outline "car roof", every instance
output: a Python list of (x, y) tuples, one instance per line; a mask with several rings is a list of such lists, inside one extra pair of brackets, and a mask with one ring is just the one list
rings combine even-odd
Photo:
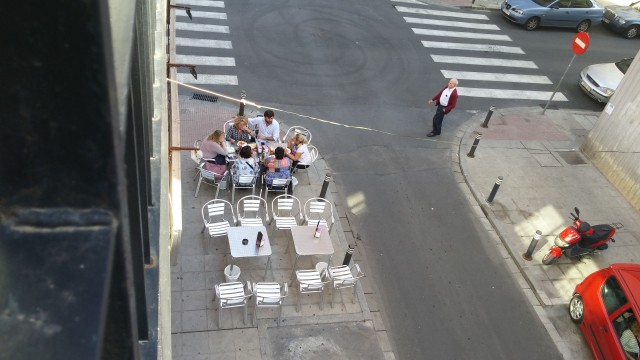
[(611, 268), (616, 274), (621, 284), (626, 290), (625, 292), (630, 296), (633, 297), (633, 302), (637, 307), (640, 302), (640, 265), (636, 264), (612, 264)]

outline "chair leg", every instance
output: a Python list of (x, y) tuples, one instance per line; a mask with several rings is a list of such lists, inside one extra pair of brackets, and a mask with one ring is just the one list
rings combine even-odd
[(355, 304), (356, 296), (356, 285), (354, 285), (353, 288), (352, 299), (352, 303)]
[(320, 309), (323, 310), (324, 308), (324, 290), (323, 288), (320, 294), (321, 301), (320, 304)]
[(247, 321), (247, 317), (248, 309), (247, 311), (248, 305), (248, 301), (246, 301), (244, 307), (244, 315), (243, 322), (246, 326)]
[(281, 325), (282, 309), (282, 304), (280, 304), (279, 309), (278, 324), (279, 327)]
[(234, 185), (232, 185), (232, 199), (231, 204), (234, 204), (235, 192), (236, 189)]
[(202, 180), (202, 176), (200, 176), (195, 192), (194, 197), (196, 197), (197, 198), (199, 190)]
[(222, 309), (223, 309), (221, 305), (218, 308), (218, 325), (219, 329), (223, 328), (221, 326), (221, 317)]
[(257, 313), (258, 309), (257, 300), (256, 301), (256, 305), (255, 303), (254, 310), (253, 323), (252, 325), (256, 326), (257, 322)]
[(335, 286), (334, 288), (333, 286), (332, 291), (331, 308), (335, 307), (334, 306), (334, 302), (336, 290)]
[(299, 291), (298, 294), (296, 310), (298, 312), (300, 312), (300, 310), (301, 304), (300, 306), (301, 298), (303, 293)]

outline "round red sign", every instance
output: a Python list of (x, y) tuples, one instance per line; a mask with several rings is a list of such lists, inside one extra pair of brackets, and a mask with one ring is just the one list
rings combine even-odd
[(573, 42), (572, 43), (572, 48), (573, 52), (577, 55), (580, 55), (584, 53), (587, 49), (589, 45), (589, 37), (588, 33), (584, 32), (579, 32), (574, 38)]

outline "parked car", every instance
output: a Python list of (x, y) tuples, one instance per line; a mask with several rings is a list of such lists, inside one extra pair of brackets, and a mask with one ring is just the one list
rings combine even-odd
[(602, 21), (606, 26), (615, 31), (622, 34), (625, 38), (630, 39), (639, 35), (640, 27), (640, 1), (636, 1), (627, 6), (620, 5), (608, 6), (605, 9)]
[(610, 98), (614, 93), (633, 60), (633, 58), (626, 58), (614, 63), (610, 63), (596, 64), (585, 67), (580, 73), (580, 77), (579, 81), (580, 87), (587, 95), (600, 102), (608, 102)]
[[(609, 267), (592, 273), (576, 286), (574, 293), (569, 303), (569, 313), (571, 320), (579, 326), (593, 354), (596, 359), (628, 359), (626, 355), (629, 345), (623, 345), (621, 338), (635, 341), (631, 328), (633, 323), (638, 321), (640, 293), (640, 265), (634, 264), (613, 264)], [(638, 354), (632, 354), (632, 359), (638, 359)]]
[(523, 25), (526, 30), (534, 30), (540, 26), (569, 27), (576, 28), (577, 31), (586, 31), (593, 25), (600, 24), (604, 11), (594, 0), (506, 0), (501, 5), (501, 10), (506, 19), (515, 23)]

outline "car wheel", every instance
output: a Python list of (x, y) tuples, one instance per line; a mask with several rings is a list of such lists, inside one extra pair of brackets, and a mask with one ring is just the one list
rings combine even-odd
[(582, 20), (577, 26), (577, 31), (580, 32), (587, 32), (591, 25), (591, 22), (588, 20)]
[(533, 18), (529, 18), (524, 24), (524, 26), (527, 31), (531, 31), (537, 29), (540, 23), (540, 19), (536, 17), (531, 17)]
[(578, 324), (582, 323), (584, 315), (584, 304), (579, 294), (574, 294), (569, 303), (569, 314), (571, 319), (574, 323)]
[(625, 38), (630, 39), (635, 38), (638, 34), (638, 26), (631, 26), (626, 29), (624, 34)]

